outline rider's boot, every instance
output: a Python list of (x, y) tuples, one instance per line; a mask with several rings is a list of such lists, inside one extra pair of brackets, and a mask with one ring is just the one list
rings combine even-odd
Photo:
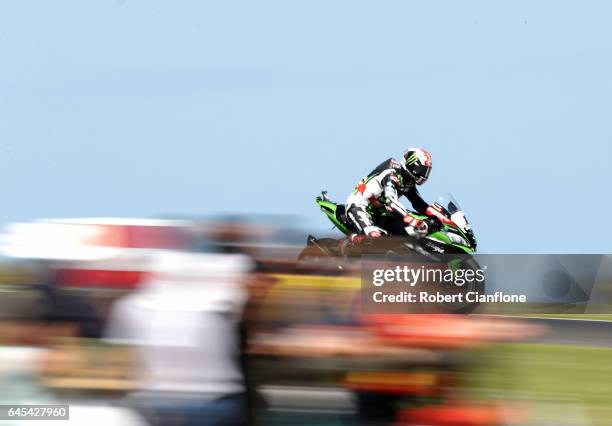
[(362, 246), (366, 243), (371, 241), (372, 239), (379, 238), (383, 235), (379, 230), (375, 230), (368, 233), (367, 235), (363, 234), (357, 234), (355, 233), (350, 235), (340, 243), (340, 249), (342, 256), (347, 257), (353, 256), (361, 254)]

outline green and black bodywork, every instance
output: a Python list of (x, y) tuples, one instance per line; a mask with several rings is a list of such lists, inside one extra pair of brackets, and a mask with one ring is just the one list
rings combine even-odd
[[(410, 215), (418, 219), (432, 222), (430, 227), (431, 231), (422, 241), (422, 245), (429, 251), (439, 253), (464, 253), (469, 254), (474, 253), (476, 248), (475, 242), (470, 232), (450, 220), (445, 223), (417, 213), (409, 212)], [(329, 219), (340, 232), (347, 236), (354, 232), (351, 228), (346, 218), (346, 209), (344, 205), (335, 203), (328, 198), (326, 192), (322, 192), (322, 194), (316, 198), (316, 203), (320, 209)], [(387, 223), (389, 226), (382, 226), (392, 235), (402, 235), (404, 230), (397, 226), (397, 220), (393, 220), (392, 214), (383, 210), (375, 212), (371, 212), (385, 217), (381, 218), (378, 222)], [(447, 206), (438, 205), (449, 215), (458, 211), (456, 202), (450, 201)], [(449, 212), (449, 207), (454, 211)]]
[(346, 220), (346, 212), (345, 205), (335, 203), (327, 198), (326, 192), (322, 192), (322, 194), (316, 198), (316, 203), (320, 208), (323, 213), (330, 219), (337, 229), (341, 231), (343, 234), (348, 236), (350, 233), (350, 228)]

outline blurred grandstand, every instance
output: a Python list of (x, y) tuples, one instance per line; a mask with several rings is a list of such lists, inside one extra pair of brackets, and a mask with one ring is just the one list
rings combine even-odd
[[(235, 219), (204, 220), (92, 219), (44, 220), (7, 226), (0, 239), (2, 292), (0, 318), (2, 353), (27, 365), (28, 374), (17, 376), (3, 372), (0, 377), (4, 389), (29, 389), (21, 394), (4, 391), (3, 400), (13, 403), (28, 401), (64, 401), (78, 408), (122, 403), (122, 410), (107, 414), (117, 418), (104, 424), (157, 424), (132, 400), (141, 380), (135, 373), (135, 354), (125, 345), (118, 345), (106, 338), (108, 321), (118, 300), (141, 291), (143, 284), (160, 271), (159, 253), (178, 253), (172, 272), (190, 282), (201, 280), (202, 299), (214, 282), (222, 282), (213, 273), (220, 258), (206, 256), (247, 256), (254, 267), (243, 287), (248, 296), (242, 317), (242, 369), (249, 399), (251, 424), (341, 424), (462, 426), (483, 425), (538, 424), (533, 404), (502, 386), (496, 391), (484, 387), (479, 370), (495, 368), (498, 372), (509, 366), (496, 365), (500, 359), (490, 355), (500, 343), (523, 341), (541, 334), (544, 329), (527, 322), (501, 318), (435, 315), (363, 315), (360, 310), (360, 279), (358, 269), (325, 269), (295, 264), (305, 232), (284, 227), (273, 221), (258, 223)], [(175, 290), (179, 313), (191, 306), (180, 286)], [(175, 359), (177, 364), (190, 362), (185, 351)], [(193, 254), (203, 255), (200, 267), (193, 266)]]

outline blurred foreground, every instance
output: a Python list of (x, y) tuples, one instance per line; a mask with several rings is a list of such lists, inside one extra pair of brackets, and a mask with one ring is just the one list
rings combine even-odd
[(447, 315), (361, 315), (359, 269), (331, 269), (295, 262), (302, 247), (296, 241), (298, 231), (233, 219), (203, 222), (106, 219), (85, 219), (10, 225), (1, 237), (0, 300), (0, 404), (70, 404), (71, 424), (150, 425), (324, 425), (581, 425), (610, 424), (612, 401), (608, 383), (610, 350), (524, 342), (545, 337), (548, 327), (530, 321), (498, 317)]

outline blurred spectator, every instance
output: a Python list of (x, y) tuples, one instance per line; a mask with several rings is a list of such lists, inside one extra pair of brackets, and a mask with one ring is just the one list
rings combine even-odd
[(39, 315), (41, 320), (50, 323), (67, 323), (76, 324), (78, 328), (76, 335), (78, 337), (91, 338), (100, 338), (102, 333), (103, 323), (93, 306), (89, 297), (85, 294), (72, 293), (61, 289), (62, 273), (52, 266), (48, 270), (48, 279), (41, 288), (43, 299), (43, 306)]
[(240, 255), (164, 252), (156, 256), (150, 277), (137, 291), (117, 301), (112, 309), (106, 337), (113, 343), (133, 345), (138, 388), (132, 399), (152, 424), (175, 425), (241, 425), (246, 423), (247, 415), (244, 380), (239, 364), (239, 344), (238, 327), (246, 297), (245, 280), (250, 267), (249, 259)]

